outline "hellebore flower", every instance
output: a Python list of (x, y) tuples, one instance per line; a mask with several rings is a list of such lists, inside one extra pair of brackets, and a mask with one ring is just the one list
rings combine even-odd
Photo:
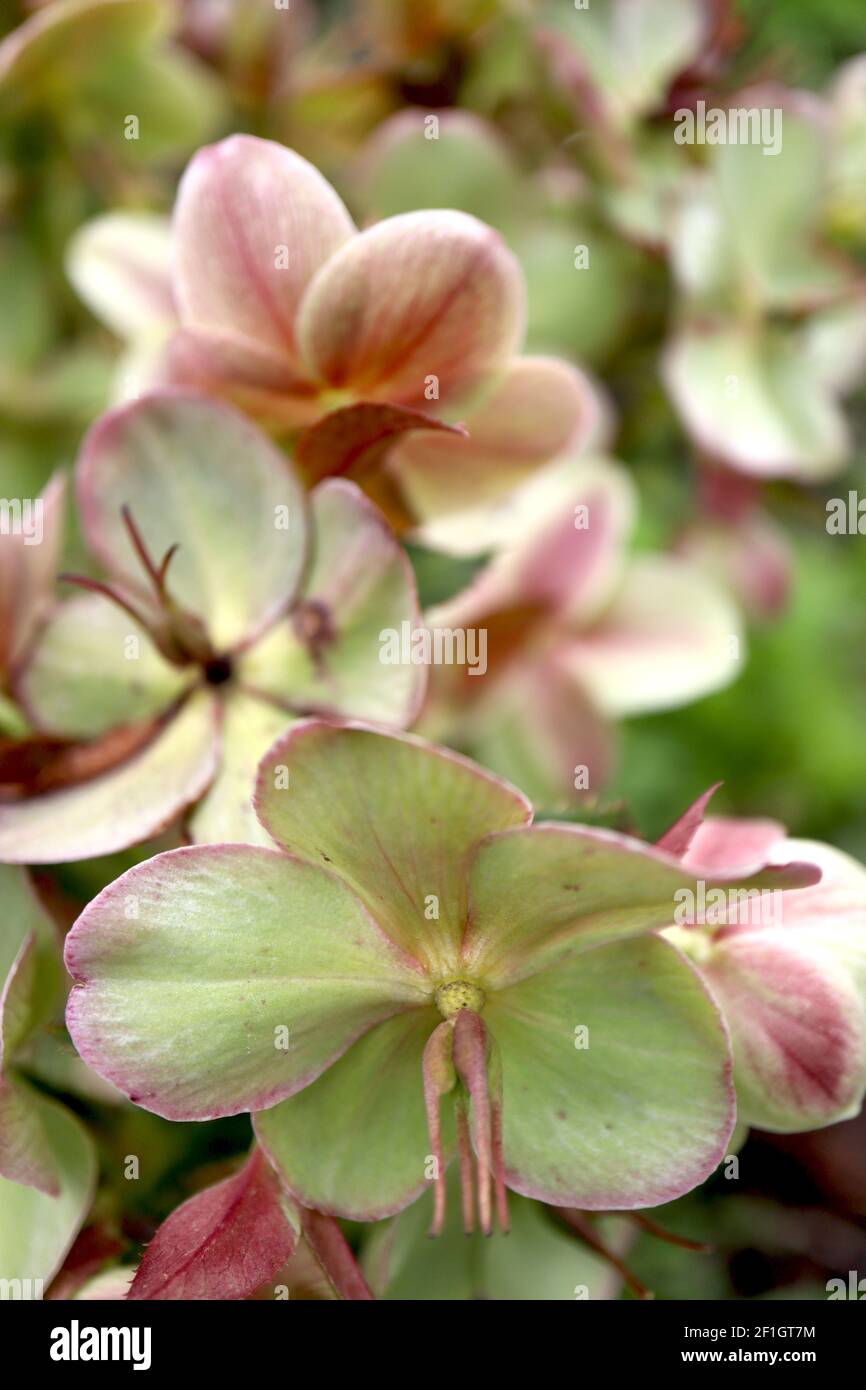
[[(734, 1120), (727, 1033), (694, 969), (653, 930), (671, 922), (675, 892), (697, 885), (674, 857), (626, 836), (555, 823), (531, 827), (531, 808), (519, 793), (473, 763), (407, 735), (389, 735), (358, 725), (312, 720), (297, 725), (267, 753), (260, 766), (255, 806), (280, 850), (250, 845), (191, 846), (161, 854), (124, 874), (85, 909), (67, 938), (66, 963), (74, 981), (66, 1021), (81, 1056), (138, 1104), (170, 1119), (203, 1120), (251, 1109), (259, 1141), (299, 1202), (333, 1215), (373, 1221), (404, 1208), (433, 1183), (436, 1231), (444, 1220), (445, 1166), (457, 1150), (467, 1228), (473, 1226), (475, 1188), (480, 1228), (506, 1223), (505, 1186), (552, 1204), (594, 1209), (641, 1207), (666, 1201), (701, 1183), (723, 1156)], [(773, 868), (753, 882), (770, 885), (815, 881), (811, 870)]]
[(487, 538), (495, 543), (494, 556), (464, 592), (425, 615), (432, 629), (480, 629), (487, 632), (487, 675), (475, 679), (457, 668), (436, 667), (428, 726), (436, 736), (467, 747), (499, 773), (516, 778), (537, 801), (556, 802), (604, 784), (612, 754), (608, 720), (682, 705), (730, 682), (738, 669), (742, 642), (740, 618), (728, 597), (695, 565), (677, 556), (654, 554), (625, 558), (635, 507), (634, 491), (625, 472), (609, 462), (562, 460), (531, 480), (491, 522)]
[[(451, 428), (446, 422), (480, 406), (484, 395), (496, 392), (500, 428), (495, 441), (509, 440), (502, 492), (508, 491), (518, 458), (526, 471), (561, 451), (593, 411), (583, 375), (563, 361), (516, 357), (524, 325), (524, 287), (519, 265), (498, 234), (470, 215), (453, 211), (420, 211), (392, 217), (358, 233), (338, 195), (311, 164), (284, 146), (240, 134), (196, 153), (181, 181), (172, 224), (172, 265), (161, 287), (175, 305), (180, 324), (167, 346), (162, 372), (165, 380), (227, 398), (271, 428), (293, 431), (322, 422), (299, 438), (296, 462), (310, 484), (326, 474), (350, 472), (388, 502), (393, 513), (405, 513), (399, 466), (391, 480), (371, 477), (404, 430)], [(118, 274), (130, 281), (133, 304), (143, 297), (134, 284), (144, 257), (130, 253), (103, 220), (98, 232), (80, 237), (70, 261), (70, 274), (99, 313)], [(476, 463), (490, 488), (489, 440), (480, 440), (478, 455), (465, 455), (469, 478)]]
[(666, 387), (687, 431), (706, 454), (756, 478), (791, 477), (805, 483), (818, 482), (843, 469), (852, 442), (840, 399), (862, 379), (866, 341), (866, 304), (856, 270), (821, 242), (822, 204), (827, 192), (832, 140), (828, 123), (815, 102), (777, 88), (741, 93), (736, 105), (766, 107), (783, 112), (785, 139), (769, 161), (761, 143), (743, 142), (710, 147), (708, 164), (681, 186), (674, 201), (670, 246), (672, 267), (682, 295), (677, 326), (664, 354), (663, 371)]
[(20, 680), (17, 692), (39, 729), (84, 741), (82, 768), (68, 783), (0, 805), (0, 861), (36, 863), (85, 858), (122, 848), (151, 836), (194, 804), (190, 833), (198, 840), (262, 838), (250, 801), (256, 765), (265, 750), (295, 717), (313, 712), (361, 716), (385, 724), (411, 723), (424, 688), (417, 669), (387, 669), (380, 663), (378, 635), (382, 626), (416, 619), (415, 585), (406, 558), (378, 512), (351, 482), (329, 479), (309, 501), (282, 454), (235, 409), (201, 396), (158, 392), (102, 418), (87, 435), (76, 468), (77, 495), (85, 538), (110, 580), (78, 579), (88, 592), (58, 606)]
[(762, 865), (780, 864), (793, 856), (816, 864), (823, 872), (819, 883), (791, 894), (734, 896), (715, 905), (706, 896), (703, 922), (674, 927), (664, 934), (694, 961), (721, 1008), (731, 1033), (739, 1120), (770, 1131), (795, 1132), (821, 1127), (858, 1114), (866, 1091), (866, 869), (841, 851), (819, 843), (786, 839), (783, 827), (772, 821), (708, 818), (695, 830), (682, 857), (683, 866), (696, 874), (753, 873)]

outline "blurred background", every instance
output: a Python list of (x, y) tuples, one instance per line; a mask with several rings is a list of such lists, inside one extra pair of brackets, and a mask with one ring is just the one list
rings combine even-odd
[[(829, 841), (866, 862), (866, 501), (859, 532), (857, 502), (866, 496), (866, 11), (861, 0), (462, 0), (58, 0), (46, 4), (0, 1), (0, 208), (0, 496), (34, 497), (58, 467), (71, 467), (84, 429), (112, 401), (123, 342), (82, 303), (68, 276), (69, 239), (102, 211), (170, 213), (180, 172), (196, 147), (238, 130), (282, 141), (314, 161), (340, 192), (359, 226), (411, 208), (460, 207), (497, 227), (522, 263), (530, 294), (527, 351), (556, 353), (589, 370), (609, 400), (609, 452), (629, 469), (640, 500), (637, 549), (677, 549), (698, 559), (733, 595), (748, 621), (748, 655), (734, 684), (685, 708), (623, 722), (613, 780), (581, 815), (657, 837), (704, 787), (722, 778), (716, 812), (778, 818), (794, 836)], [(685, 1249), (620, 1218), (588, 1228), (624, 1257), (636, 1280), (664, 1299), (826, 1297), (826, 1279), (866, 1267), (866, 1122), (861, 1118), (808, 1136), (750, 1135), (734, 1181), (722, 1175), (652, 1218), (678, 1237), (713, 1251)], [(69, 1260), (89, 1272), (126, 1257), (185, 1196), (216, 1176), (249, 1141), (245, 1117), (203, 1127), (170, 1124), (99, 1094), (61, 1047), (39, 1077), (93, 1125), (106, 1165), (96, 1211)], [(390, 1297), (572, 1297), (556, 1290), (586, 1282), (598, 1296), (633, 1297), (637, 1291), (547, 1213), (526, 1202), (508, 1260), (494, 1269), (480, 1242), (423, 1242), (423, 1218), (409, 1212), (394, 1232), (352, 1233), (381, 1292)], [(674, 112), (706, 106), (768, 105), (785, 111), (785, 141), (777, 157), (673, 142)], [(706, 360), (715, 342), (738, 348), (747, 326), (754, 370), (750, 433), (707, 389)], [(68, 916), (151, 847), (44, 873), (42, 885)], [(440, 603), (461, 589), (485, 558), (453, 559), (411, 546), (424, 604)], [(828, 501), (855, 496), (845, 533), (828, 531)], [(117, 1155), (143, 1153), (147, 1180), (124, 1184)], [(440, 118), (435, 143), (423, 131), (431, 112)], [(80, 549), (70, 521), (69, 556)]]

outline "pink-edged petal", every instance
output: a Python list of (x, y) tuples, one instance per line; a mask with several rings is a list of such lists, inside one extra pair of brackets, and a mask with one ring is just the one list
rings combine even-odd
[[(291, 1192), (302, 1204), (336, 1216), (365, 1221), (380, 1220), (410, 1205), (431, 1183), (431, 1149), (423, 1093), (423, 1057), (428, 1038), (442, 1020), (434, 1007), (403, 1013), (371, 1029), (308, 1087), (254, 1118), (255, 1134)], [(451, 1107), (444, 1107), (441, 1148), (446, 1164), (454, 1147)], [(323, 1146), (323, 1135), (339, 1136), (339, 1141)]]
[(149, 213), (113, 212), (99, 216), (78, 229), (69, 244), (66, 257), (67, 273), (77, 293), (94, 314), (123, 340), (131, 341), (165, 333), (176, 323), (177, 317), (171, 286), (171, 227), (168, 219)]
[(671, 555), (646, 555), (633, 559), (613, 600), (596, 625), (575, 639), (565, 658), (572, 672), (584, 683), (600, 708), (611, 716), (620, 717), (682, 705), (731, 683), (741, 668), (745, 644), (739, 613), (726, 594), (692, 564)]
[[(25, 657), (42, 621), (46, 618), (51, 603), (54, 580), (64, 535), (66, 483), (64, 475), (57, 473), (35, 501), (28, 534), (0, 533), (0, 676), (13, 674)], [(22, 523), (28, 519), (22, 509)]]
[(131, 1300), (243, 1300), (272, 1278), (294, 1252), (299, 1215), (280, 1189), (279, 1179), (257, 1146), (237, 1174), (192, 1196), (166, 1219), (145, 1251), (127, 1297)]
[(466, 912), (466, 868), (477, 840), (488, 832), (528, 822), (532, 810), (518, 791), (466, 759), (407, 735), (388, 734), (359, 724), (339, 724), (311, 719), (295, 726), (268, 754), (261, 764), (255, 797), (258, 815), (277, 843), (299, 858), (331, 868), (356, 892), (389, 937), (433, 970), (452, 967)]
[(181, 180), (174, 216), (174, 289), (183, 325), (256, 342), (294, 362), (297, 354), (295, 320), (298, 303), (313, 275), (354, 232), (353, 223), (337, 194), (317, 170), (302, 157), (276, 143), (238, 134), (197, 152)]
[(543, 357), (517, 357), (507, 364), (496, 386), (466, 418), (467, 438), (459, 439), (417, 434), (399, 443), (390, 456), (390, 467), (420, 524), (472, 508), (487, 506), (508, 495), (542, 464), (569, 449), (575, 452), (596, 428), (602, 408), (595, 390), (585, 375), (565, 361)]
[(135, 593), (143, 589), (143, 574), (121, 513), (126, 506), (157, 565), (171, 547), (177, 545), (166, 584), (171, 597), (204, 621), (211, 643), (220, 654), (257, 635), (286, 607), (297, 587), (306, 558), (307, 527), (305, 495), (287, 460), (256, 427), (232, 407), (198, 395), (172, 391), (156, 392), (102, 417), (86, 436), (77, 465), (77, 494), (87, 541), (109, 571)]
[(458, 426), (450, 425), (422, 412), (388, 404), (363, 402), (336, 410), (305, 432), (298, 441), (295, 456), (296, 462), (308, 484), (312, 485), (326, 477), (343, 476), (358, 480), (364, 479), (378, 468), (400, 438), (406, 434), (432, 433), (458, 439), (464, 431)]
[(732, 1036), (739, 1117), (746, 1123), (766, 1129), (787, 1132), (817, 1128), (853, 1116), (859, 1111), (866, 1088), (866, 1009), (850, 973), (819, 940), (788, 931), (784, 926), (723, 934), (700, 967), (726, 1018)]
[(634, 518), (634, 491), (625, 471), (604, 460), (587, 461), (568, 458), (545, 469), (504, 504), (499, 522), (491, 527), (486, 540), (495, 539), (495, 556), (465, 591), (427, 615), (432, 625), (471, 625), (496, 612), (536, 608), (577, 623), (588, 621), (611, 596), (622, 571), (625, 543)]
[(218, 734), (213, 703), (209, 693), (195, 693), (152, 739), (135, 755), (86, 782), (16, 801), (0, 802), (0, 862), (37, 864), (73, 861), (108, 854), (147, 839), (176, 820), (187, 806), (198, 800), (212, 779), (217, 766)]
[(466, 214), (450, 211), (424, 211), (400, 215), (373, 226), (343, 246), (313, 279), (299, 310), (298, 337), (306, 367), (329, 387), (352, 390), (357, 396), (424, 408), (434, 385), (440, 405), (457, 402), (482, 385), (518, 346), (524, 326), (524, 288), (519, 265), (498, 234)]
[(616, 942), (567, 960), (496, 993), (488, 1000), (484, 1017), (502, 1052), (504, 1152), (508, 1185), (524, 1195), (556, 1205), (596, 1209), (626, 1209), (656, 1205), (685, 1193), (707, 1178), (724, 1155), (734, 1122), (730, 1056), (724, 1024), (698, 974), (665, 942), (652, 935), (639, 940)]
[(414, 629), (420, 621), (414, 577), (406, 556), (382, 515), (352, 482), (331, 479), (317, 487), (311, 501), (311, 539), (312, 561), (301, 595), (291, 614), (249, 650), (238, 663), (239, 680), (291, 710), (367, 719), (401, 728), (413, 722), (425, 693), (427, 668), (415, 665), (386, 665), (381, 661), (383, 629), (400, 632), (404, 622)]
[[(699, 876), (668, 853), (625, 834), (604, 829), (551, 822), (491, 835), (480, 844), (470, 870), (470, 913), (461, 953), (467, 969), (498, 986), (600, 945), (666, 927), (676, 920), (676, 909), (684, 889), (697, 901)], [(736, 881), (738, 886), (782, 889), (816, 881), (813, 867), (796, 864), (769, 868)], [(719, 874), (714, 881), (728, 885), (734, 878)], [(532, 893), (520, 887), (532, 883)]]
[(294, 429), (313, 423), (321, 413), (321, 405), (315, 392), (299, 376), (287, 359), (261, 343), (191, 327), (184, 327), (173, 334), (163, 348), (157, 370), (162, 383), (195, 389), (230, 401), (247, 414), (269, 426)]
[[(704, 870), (717, 873), (752, 872), (770, 861), (771, 851), (785, 839), (784, 825), (769, 819), (745, 819), (729, 817), (709, 817), (701, 821), (682, 853), (683, 864), (696, 872)], [(680, 851), (671, 849), (674, 854)]]
[(131, 869), (90, 903), (67, 936), (66, 965), (75, 983), (67, 1008), (67, 1025), (80, 1056), (136, 1103), (169, 1119), (205, 1119), (272, 1106), (308, 1086), (370, 1028), (427, 1002), (430, 992), (417, 965), (388, 940), (348, 888), (332, 874), (269, 849), (241, 844), (197, 845), (163, 853)]

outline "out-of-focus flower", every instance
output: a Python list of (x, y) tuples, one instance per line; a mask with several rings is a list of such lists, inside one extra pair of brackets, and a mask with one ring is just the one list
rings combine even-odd
[(77, 465), (77, 495), (85, 537), (110, 579), (77, 581), (90, 591), (57, 607), (17, 683), (16, 691), (39, 731), (85, 742), (62, 778), (37, 783), (30, 794), (0, 804), (0, 861), (23, 863), (57, 862), (108, 853), (151, 836), (198, 802), (190, 827), (196, 839), (219, 840), (261, 835), (249, 804), (254, 771), (262, 752), (293, 719), (315, 710), (402, 725), (411, 722), (423, 692), (423, 671), (386, 669), (379, 661), (380, 628), (417, 620), (415, 589), (408, 563), (382, 517), (352, 483), (333, 479), (315, 490), (308, 519), (305, 494), (284, 458), (257, 429), (232, 408), (204, 397), (159, 392), (102, 418), (86, 438)]
[(783, 827), (772, 821), (709, 818), (686, 832), (679, 844), (662, 838), (661, 846), (682, 852), (682, 864), (697, 875), (748, 874), (758, 865), (804, 859), (821, 869), (821, 882), (793, 893), (724, 895), (717, 901), (705, 892), (702, 920), (673, 928), (664, 934), (693, 959), (720, 1005), (731, 1032), (739, 1121), (771, 1131), (794, 1132), (825, 1126), (858, 1114), (866, 1089), (866, 869), (847, 855), (825, 844), (787, 839)]
[(436, 667), (428, 720), (440, 738), (444, 730), (496, 770), (521, 782), (535, 799), (551, 806), (604, 785), (613, 753), (609, 721), (687, 703), (733, 680), (743, 658), (741, 622), (735, 606), (700, 568), (678, 556), (657, 554), (626, 555), (635, 509), (634, 493), (626, 472), (611, 462), (566, 460), (551, 467), (516, 493), (507, 508), (489, 514), (486, 540), (494, 542), (494, 556), (465, 591), (425, 615), (431, 629), (477, 629), (486, 633), (487, 672), (477, 676), (456, 668)]
[[(515, 357), (523, 334), (524, 288), (519, 266), (496, 232), (471, 216), (451, 211), (416, 212), (388, 219), (358, 233), (336, 192), (310, 164), (283, 146), (246, 136), (235, 136), (196, 154), (181, 181), (173, 222), (171, 293), (181, 325), (168, 341), (161, 370), (170, 381), (226, 397), (273, 428), (294, 431), (307, 427), (296, 445), (296, 462), (309, 483), (334, 473), (356, 477), (378, 497), (376, 476), (397, 435), (413, 429), (450, 429), (449, 421), (468, 416), (495, 397), (499, 426), (527, 471), (554, 456), (586, 428), (593, 409), (583, 376), (563, 361)], [(80, 240), (70, 270), (94, 306), (104, 301), (124, 250), (112, 257), (107, 244), (116, 230), (102, 224), (100, 237)], [(398, 515), (401, 478), (397, 464), (382, 501)], [(489, 441), (481, 437), (477, 466), (490, 486)], [(470, 441), (462, 462), (470, 486), (476, 464)], [(136, 267), (126, 255), (123, 274), (136, 277)], [(514, 465), (504, 473), (503, 492), (513, 483)]]
[[(643, 1207), (672, 1198), (703, 1181), (724, 1155), (734, 1121), (727, 1040), (717, 1012), (691, 966), (654, 930), (669, 923), (677, 893), (698, 886), (673, 856), (627, 836), (554, 823), (532, 827), (530, 805), (513, 788), (460, 757), (407, 736), (388, 735), (360, 726), (308, 720), (277, 742), (260, 764), (257, 811), (282, 851), (249, 845), (193, 846), (157, 856), (129, 871), (86, 907), (67, 938), (66, 963), (74, 981), (66, 1022), (80, 1054), (135, 1102), (168, 1118), (201, 1120), (252, 1109), (259, 1142), (301, 1204), (348, 1218), (374, 1220), (407, 1207), (432, 1183), (435, 1191), (433, 1230), (443, 1227), (446, 1163), (458, 1151), (466, 1227), (472, 1229), (475, 1187), (481, 1230), (507, 1223), (505, 1186), (555, 1205), (599, 1209)], [(785, 887), (816, 879), (810, 866), (795, 865), (747, 877), (746, 884)], [(340, 1134), (323, 1163), (321, 1135)]]
[(682, 295), (678, 323), (662, 364), (667, 387), (689, 433), (707, 455), (758, 478), (788, 477), (816, 482), (843, 467), (851, 442), (839, 399), (857, 379), (866, 351), (866, 300), (855, 272), (820, 242), (822, 197), (828, 173), (827, 132), (820, 107), (806, 95), (765, 87), (740, 93), (729, 105), (779, 112), (779, 149), (769, 157), (763, 143), (731, 143), (711, 147), (710, 163), (682, 185), (671, 227), (670, 252)]

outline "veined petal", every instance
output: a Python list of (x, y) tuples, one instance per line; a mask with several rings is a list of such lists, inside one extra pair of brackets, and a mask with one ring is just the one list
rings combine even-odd
[[(609, 830), (551, 822), (492, 835), (480, 844), (470, 872), (470, 917), (462, 951), (465, 967), (495, 987), (607, 943), (671, 925), (677, 918), (677, 905), (699, 902), (698, 875), (672, 856), (635, 838)], [(809, 866), (772, 867), (736, 882), (738, 888), (784, 888), (815, 880)], [(733, 878), (719, 876), (713, 883), (734, 884)]]
[(243, 845), (216, 845), (172, 850), (136, 866), (102, 892), (84, 911), (67, 938), (66, 965), (75, 982), (67, 1010), (67, 1025), (81, 1057), (140, 1106), (172, 1119), (204, 1119), (270, 1106), (308, 1085), (372, 1025), (425, 1001), (429, 992), (416, 965), (386, 939), (351, 892), (331, 874), (268, 849)]
[(555, 1205), (597, 1209), (625, 1209), (652, 1206), (684, 1194), (708, 1177), (723, 1156), (735, 1121), (729, 1050), (721, 1018), (695, 971), (665, 942), (651, 935), (639, 941), (619, 942), (568, 960), (491, 996), (483, 1015), (502, 1051), (504, 1148), (508, 1184), (518, 1192)]
[(739, 613), (724, 592), (691, 563), (669, 555), (638, 556), (630, 563), (615, 597), (596, 625), (574, 639), (562, 659), (589, 691), (599, 708), (614, 718), (680, 706), (729, 684), (740, 670), (745, 642)]
[(515, 489), (543, 463), (560, 455), (567, 447), (574, 451), (595, 427), (601, 410), (594, 388), (578, 369), (557, 358), (519, 357), (508, 363), (495, 387), (466, 418), (467, 438), (417, 433), (397, 444), (388, 462), (420, 524), (497, 502)]
[(322, 483), (311, 497), (311, 567), (295, 609), (239, 660), (239, 678), (247, 685), (298, 711), (362, 718), (402, 727), (413, 721), (426, 688), (426, 668), (412, 664), (392, 666), (382, 662), (382, 632), (401, 631), (403, 622), (414, 628), (420, 621), (414, 577), (405, 554), (382, 515), (354, 484), (340, 479)]
[(206, 692), (195, 693), (140, 752), (92, 779), (54, 792), (47, 792), (20, 800), (0, 803), (0, 862), (37, 864), (65, 862), (105, 855), (148, 839), (176, 819), (186, 807), (198, 799), (212, 779), (217, 765), (218, 739), (212, 697)]
[[(5, 1074), (0, 1074), (0, 1197), (2, 1197), (2, 1181), (33, 1188), (53, 1198), (60, 1196), (59, 1172), (56, 1160), (32, 1092)], [(0, 1210), (0, 1230), (4, 1218)]]
[(519, 792), (464, 758), (406, 735), (389, 735), (364, 727), (305, 720), (270, 750), (260, 766), (255, 802), (260, 819), (277, 843), (304, 860), (332, 868), (354, 890), (389, 937), (434, 971), (454, 968), (466, 911), (466, 870), (475, 844), (484, 834), (528, 821), (532, 811)]
[(239, 336), (230, 336), (187, 326), (174, 333), (165, 345), (159, 366), (162, 379), (176, 386), (190, 388), (226, 399), (263, 424), (293, 429), (311, 424), (320, 417), (322, 407), (317, 395), (298, 375), (291, 362), (268, 347)]
[(222, 701), (221, 712), (219, 765), (213, 781), (189, 820), (189, 832), (197, 843), (241, 842), (272, 847), (273, 842), (256, 817), (252, 800), (259, 762), (268, 749), (294, 720), (286, 710), (241, 689), (232, 689)]
[[(431, 1182), (427, 1161), (431, 1157), (422, 1086), (422, 1062), (425, 1043), (441, 1019), (434, 1009), (426, 1008), (401, 1015), (372, 1029), (309, 1087), (278, 1106), (254, 1117), (255, 1133), (287, 1185), (303, 1204), (345, 1218), (368, 1221), (381, 1219), (412, 1203)], [(446, 1163), (453, 1148), (453, 1123), (448, 1105), (443, 1112), (443, 1152)], [(323, 1146), (322, 1135), (340, 1136), (336, 1142)]]
[(294, 362), (296, 358), (295, 314), (301, 297), (312, 276), (353, 233), (354, 226), (340, 198), (319, 172), (302, 157), (277, 143), (245, 135), (236, 135), (197, 152), (181, 180), (174, 216), (175, 259), (174, 286), (183, 325), (256, 341)]
[(102, 417), (87, 435), (77, 466), (77, 490), (86, 538), (107, 569), (137, 591), (142, 587), (142, 572), (123, 522), (122, 507), (127, 507), (151, 554), (159, 561), (172, 545), (180, 546), (169, 567), (168, 590), (175, 600), (204, 620), (213, 647), (221, 653), (258, 634), (288, 603), (296, 590), (305, 560), (307, 529), (304, 494), (286, 459), (255, 426), (230, 407), (204, 397), (176, 392), (157, 392)]
[(60, 938), (53, 922), (39, 900), (26, 870), (4, 863), (0, 868), (0, 886), (2, 890), (3, 914), (0, 924), (0, 1064), (9, 1065), (16, 1052), (40, 1026), (49, 1020), (63, 998)]
[(76, 738), (92, 738), (117, 726), (146, 720), (168, 709), (192, 683), (193, 672), (169, 664), (155, 648), (149, 635), (132, 617), (101, 595), (83, 594), (69, 599), (57, 608), (45, 628), (20, 682), (19, 695), (40, 730)]
[(457, 402), (479, 387), (517, 347), (523, 332), (525, 291), (518, 263), (497, 233), (468, 215), (452, 211), (423, 211), (398, 215), (368, 229), (342, 247), (312, 280), (298, 312), (298, 339), (307, 369), (331, 388), (351, 389), (356, 396), (425, 408), (425, 389), (435, 382), (440, 405)]
[[(820, 933), (793, 932), (786, 926), (723, 933), (699, 967), (722, 1010), (731, 1033), (739, 1117), (748, 1124), (774, 1131), (793, 1132), (817, 1128), (858, 1114), (866, 1088), (866, 1008), (854, 980), (829, 947), (822, 946)], [(786, 901), (799, 895), (786, 893)]]
[(168, 218), (149, 213), (111, 212), (95, 218), (77, 230), (67, 247), (66, 270), (73, 287), (90, 310), (125, 342), (160, 334), (175, 324), (177, 317), (171, 286), (171, 228)]
[(781, 823), (768, 819), (746, 819), (731, 817), (708, 817), (702, 821), (695, 831), (687, 850), (682, 856), (682, 863), (695, 873), (704, 870), (717, 873), (752, 872), (770, 862), (771, 852), (785, 840), (785, 829)]

